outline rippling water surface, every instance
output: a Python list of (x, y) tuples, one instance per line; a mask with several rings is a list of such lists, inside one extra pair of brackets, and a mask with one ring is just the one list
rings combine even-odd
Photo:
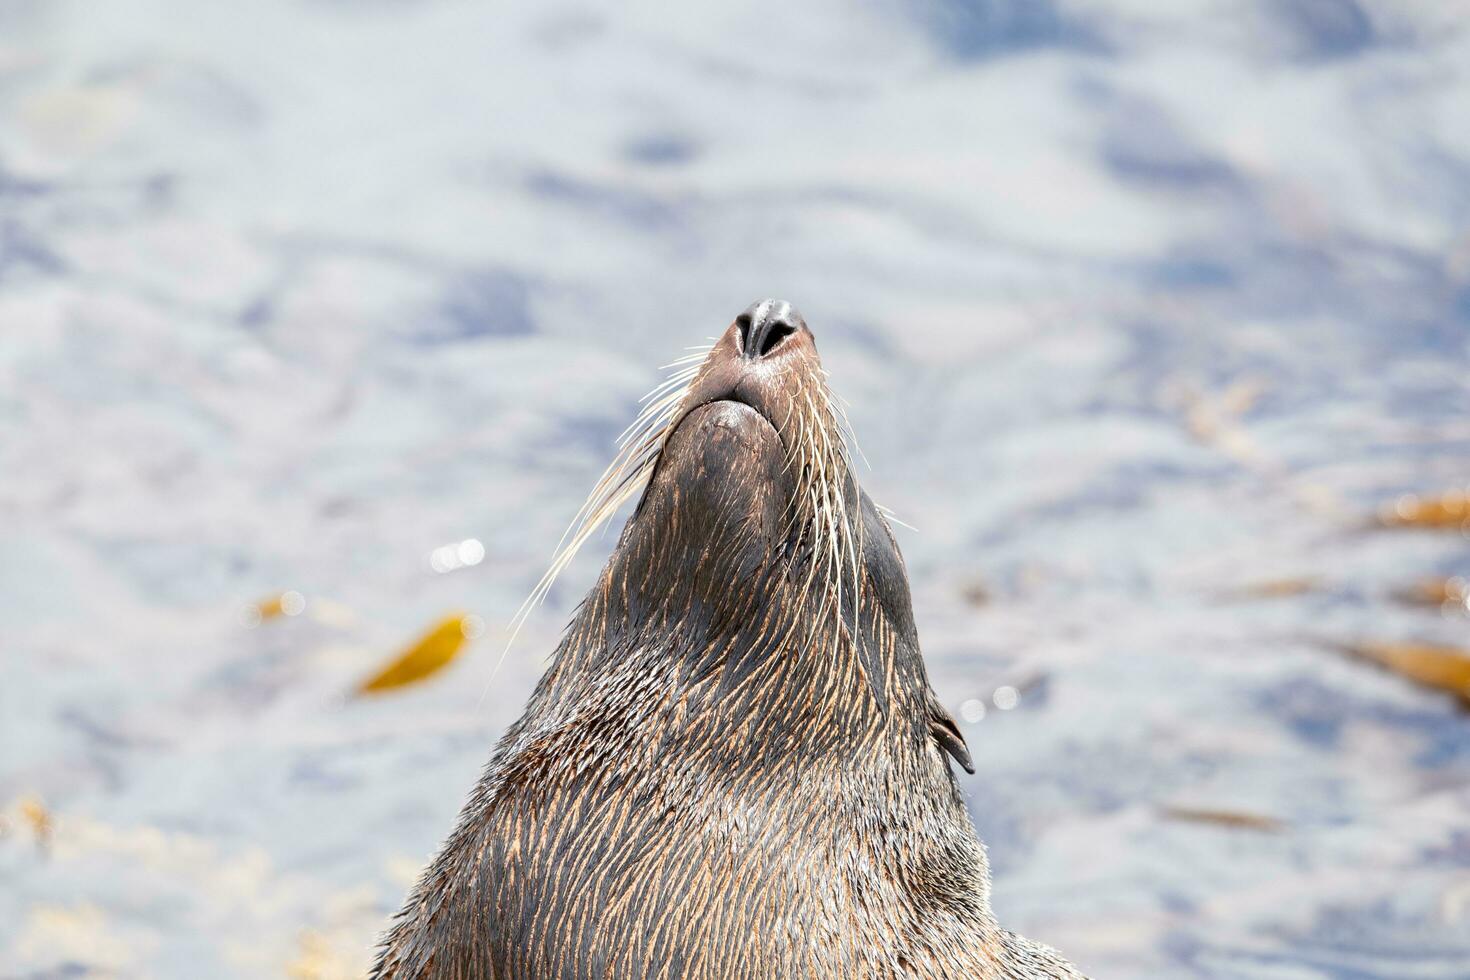
[[(458, 810), (497, 734), (513, 717), (612, 538), (588, 548), (497, 670), (507, 624), (663, 363), (717, 332), (754, 297), (785, 296), (804, 310), (871, 463), (867, 488), (918, 530), (899, 530), (935, 687), (965, 720), (978, 771), (965, 785), (994, 866), (994, 903), (1005, 924), (1058, 946), (1097, 977), (1456, 978), (1470, 976), (1470, 718), (1448, 698), (1341, 656), (1329, 644), (1370, 640), (1470, 645), (1464, 614), (1403, 605), (1392, 595), (1427, 577), (1470, 573), (1470, 541), (1460, 532), (1375, 529), (1381, 504), (1470, 481), (1470, 11), (1462, 0), (1252, 0), (1248, 3), (1003, 0), (623, 7), (404, 0), (261, 0), (252, 4), (3, 0), (0, 25), (0, 976), (349, 977)], [(452, 667), (427, 682), (367, 701), (343, 694), (437, 619), (462, 609), (487, 627)], [(289, 589), (306, 609), (246, 627), (241, 607)], [(480, 563), (436, 574), (432, 550), (473, 537), (484, 544)]]

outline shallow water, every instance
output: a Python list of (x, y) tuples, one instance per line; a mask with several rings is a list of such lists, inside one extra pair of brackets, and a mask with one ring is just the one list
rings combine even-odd
[[(1465, 646), (1470, 618), (1402, 606), (1390, 594), (1424, 577), (1470, 571), (1463, 534), (1372, 529), (1380, 504), (1470, 480), (1470, 43), (1464, 2), (1320, 0), (1063, 3), (633, 6), (613, 21), (588, 7), (414, 0), (267, 0), (249, 5), (0, 1), (0, 976), (349, 976), (439, 840), (611, 542), (594, 541), (499, 665), (506, 626), (661, 365), (718, 331), (755, 296), (789, 297), (806, 313), (871, 465), (864, 485), (901, 516), (921, 636), (940, 696), (962, 714), (979, 773), (966, 781), (1005, 924), (1057, 946), (1098, 977), (1443, 978), (1470, 976), (1470, 718), (1445, 697), (1338, 656), (1323, 641), (1420, 639)], [(443, 675), (375, 700), (344, 700), (353, 685), (439, 617), (462, 608), (488, 628)], [(306, 596), (306, 612), (245, 627), (241, 607), (287, 588)], [(429, 570), (432, 549), (473, 536), (486, 560), (444, 575)], [(1299, 595), (1253, 598), (1252, 585), (1310, 578)], [(1228, 811), (1245, 826), (1179, 818), (1183, 811)]]

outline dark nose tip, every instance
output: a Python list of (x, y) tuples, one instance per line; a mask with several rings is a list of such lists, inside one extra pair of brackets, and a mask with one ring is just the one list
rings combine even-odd
[(766, 357), (779, 349), (782, 343), (805, 327), (805, 323), (799, 312), (786, 301), (768, 299), (755, 302), (735, 319), (739, 331), (742, 356), (750, 361)]

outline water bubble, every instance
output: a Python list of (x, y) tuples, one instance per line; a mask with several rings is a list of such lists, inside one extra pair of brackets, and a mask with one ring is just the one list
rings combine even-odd
[(486, 550), (482, 542), (475, 538), (468, 538), (461, 541), (443, 545), (434, 549), (429, 556), (429, 565), (434, 572), (442, 574), (479, 564), (485, 558)]
[(985, 704), (982, 700), (972, 698), (965, 701), (960, 705), (960, 714), (963, 721), (970, 724), (978, 723), (984, 719), (986, 712)]
[(468, 538), (458, 544), (456, 551), (457, 559), (465, 566), (473, 566), (479, 564), (485, 556), (485, 548), (479, 540), (474, 538)]
[(281, 613), (287, 616), (297, 616), (306, 609), (306, 600), (302, 592), (291, 590), (282, 594), (280, 601)]
[(435, 549), (431, 554), (429, 560), (430, 567), (434, 572), (443, 574), (460, 567), (456, 547), (446, 545)]
[(1419, 502), (1417, 495), (1410, 493), (1405, 493), (1398, 498), (1395, 505), (1395, 512), (1400, 519), (1407, 520), (1411, 519), (1418, 508)]
[(1003, 711), (1008, 711), (1013, 709), (1019, 704), (1020, 696), (1016, 688), (1009, 685), (1004, 685), (997, 688), (991, 696), (995, 707)]

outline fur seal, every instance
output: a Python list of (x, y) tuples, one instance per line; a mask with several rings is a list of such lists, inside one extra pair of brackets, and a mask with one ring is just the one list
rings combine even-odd
[(1057, 952), (1000, 929), (990, 910), (987, 859), (968, 816), (949, 762), (974, 771), (963, 735), (930, 688), (913, 621), (905, 567), (885, 516), (859, 487), (849, 458), (845, 415), (829, 392), (811, 331), (789, 303), (765, 299), (742, 312), (707, 353), (693, 356), (653, 397), (579, 517), (582, 527), (555, 561), (537, 596), (590, 531), (636, 494), (643, 494), (601, 575), (582, 604), (520, 719), (506, 731), (449, 837), (385, 935), (371, 976), (380, 980), (582, 978), (1082, 978)]

